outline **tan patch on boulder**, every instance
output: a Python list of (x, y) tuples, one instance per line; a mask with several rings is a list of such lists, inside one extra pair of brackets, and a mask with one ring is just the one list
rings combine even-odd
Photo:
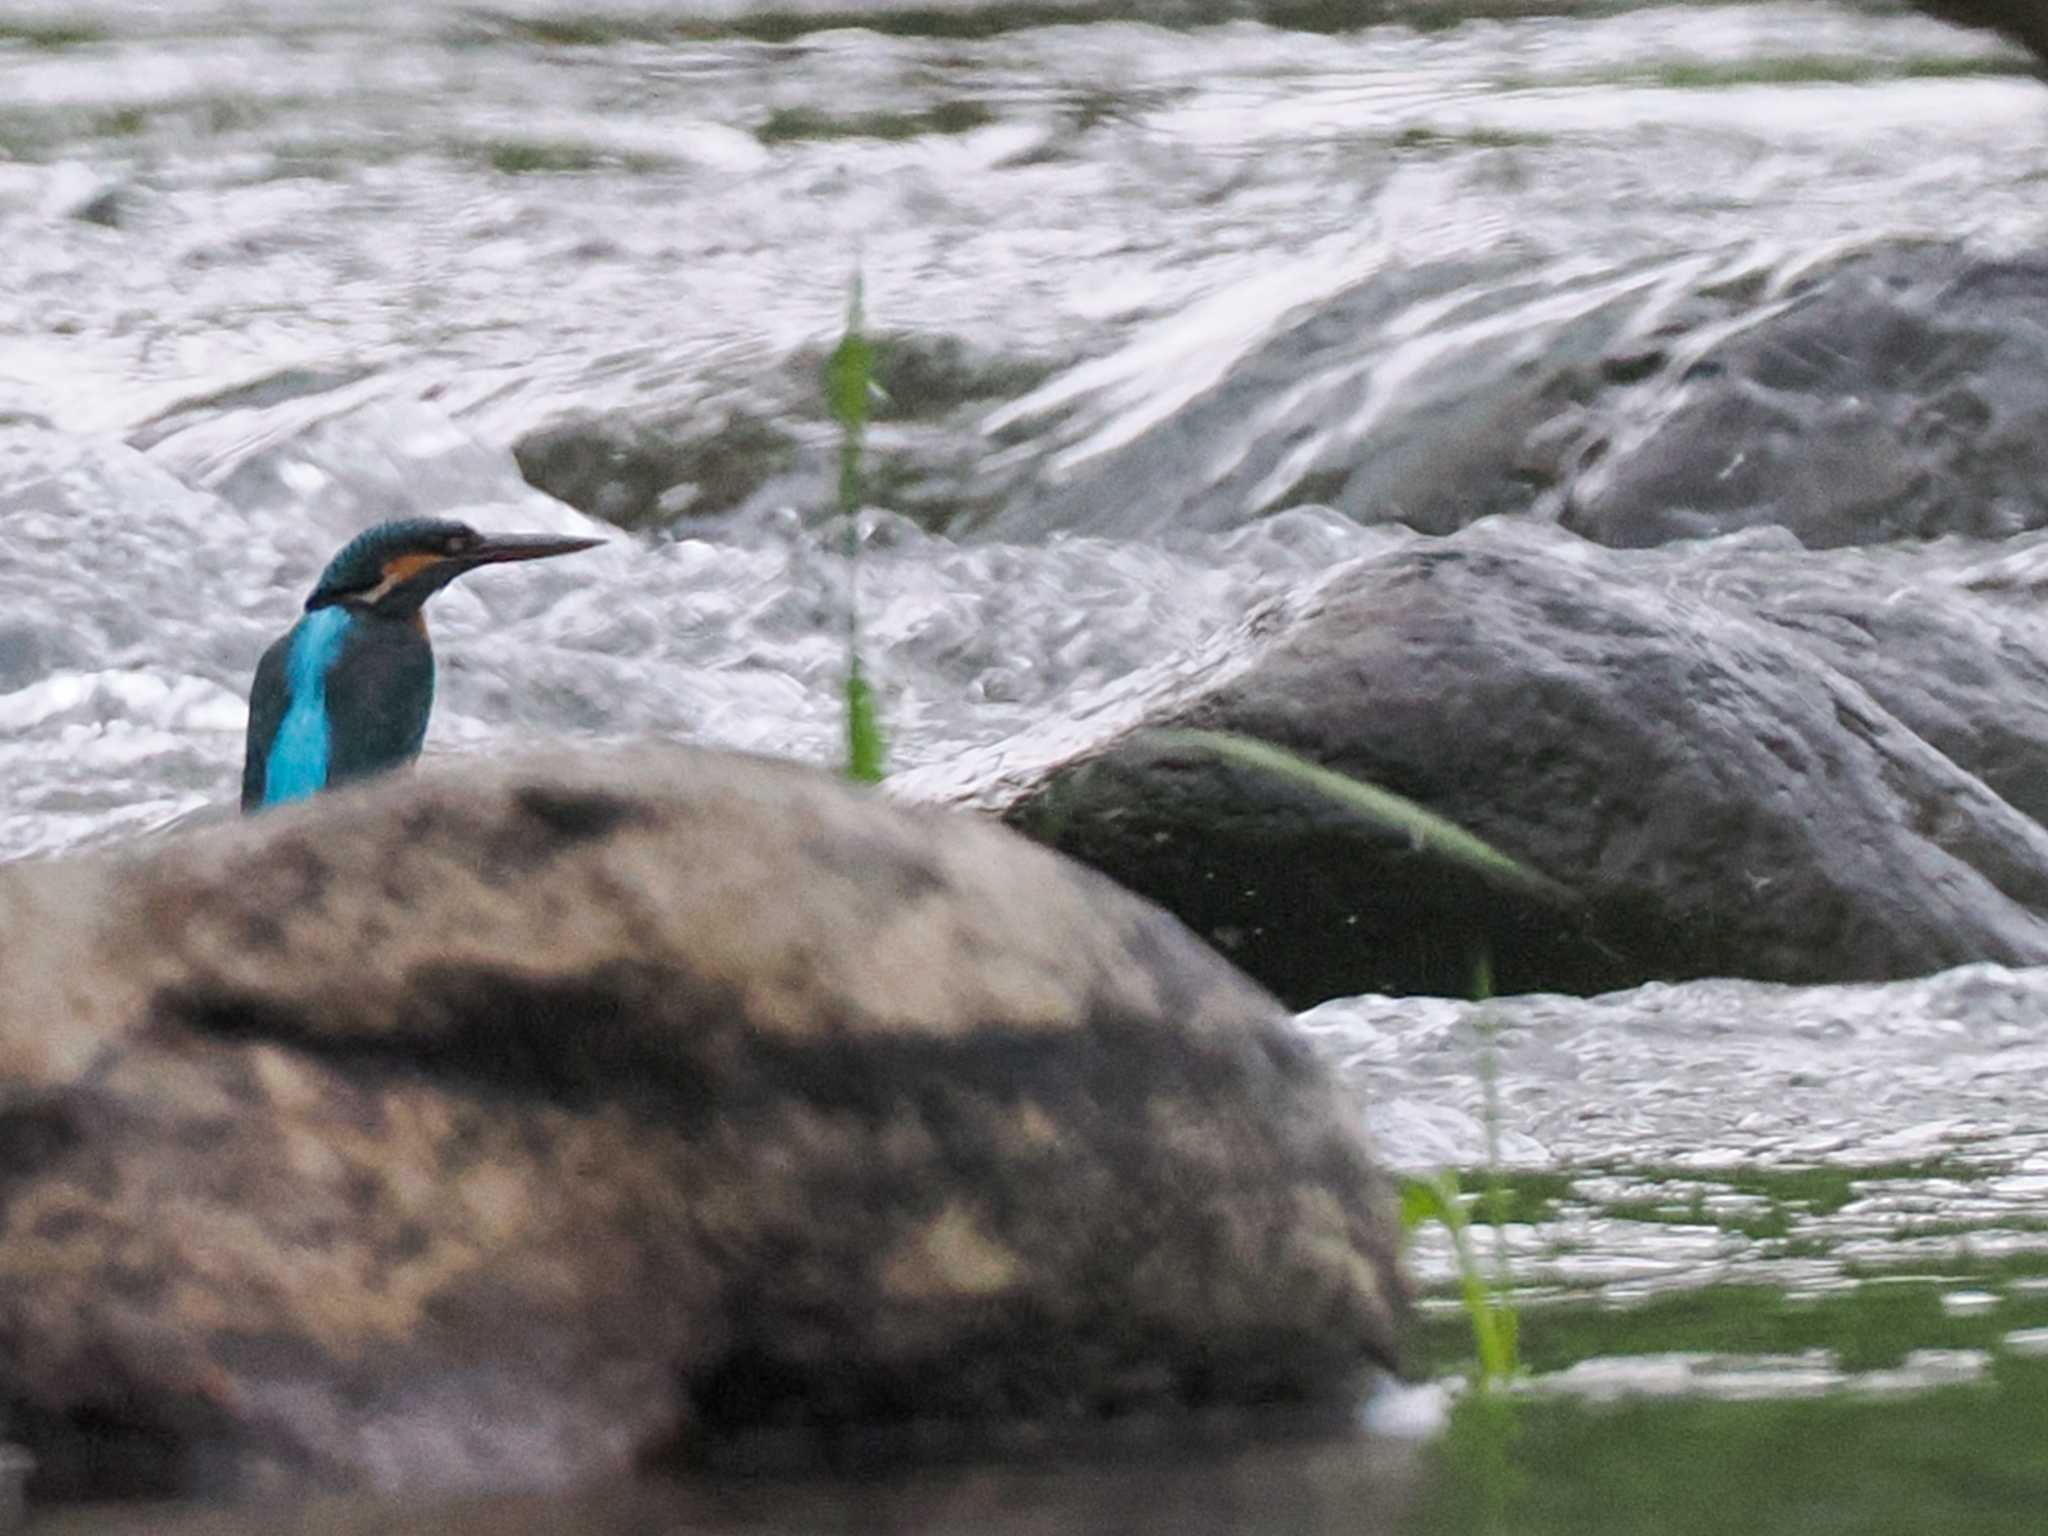
[(881, 1273), (884, 1291), (899, 1298), (988, 1297), (1016, 1286), (1024, 1266), (1017, 1255), (989, 1238), (978, 1226), (972, 1213), (962, 1203), (950, 1203), (884, 1260)]

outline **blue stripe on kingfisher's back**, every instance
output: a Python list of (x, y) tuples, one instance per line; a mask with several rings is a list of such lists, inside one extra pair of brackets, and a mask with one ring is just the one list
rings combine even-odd
[(286, 696), (290, 701), (265, 761), (265, 801), (272, 803), (308, 796), (327, 783), (333, 740), (326, 707), (326, 675), (339, 657), (351, 619), (344, 609), (330, 607), (314, 612), (293, 628), (285, 654)]
[(421, 609), (428, 598), (457, 577), (482, 565), (549, 557), (592, 547), (602, 540), (541, 535), (482, 535), (458, 521), (410, 519), (378, 525), (350, 541), (330, 562), (306, 602), (306, 616), (264, 652), (252, 684), (242, 790), (244, 812), (300, 798), (413, 761), (424, 743), (434, 696), (434, 661)]

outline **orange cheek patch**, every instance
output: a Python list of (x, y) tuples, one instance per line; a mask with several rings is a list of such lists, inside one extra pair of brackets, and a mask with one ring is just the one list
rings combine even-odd
[(404, 582), (426, 569), (441, 562), (444, 557), (425, 553), (408, 553), (386, 561), (383, 570), (384, 579), (383, 584), (387, 589)]

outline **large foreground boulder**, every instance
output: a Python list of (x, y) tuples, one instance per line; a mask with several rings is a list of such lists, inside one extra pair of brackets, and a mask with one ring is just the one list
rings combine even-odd
[[(2025, 965), (2048, 960), (2048, 831), (1919, 735), (1795, 628), (1802, 614), (1789, 602), (1772, 618), (1723, 601), (1676, 555), (1605, 551), (1552, 528), (1504, 519), (1351, 563), (1259, 613), (1207, 657), (1174, 660), (1083, 717), (997, 748), (995, 758), (910, 778), (903, 792), (979, 804), (1172, 909), (1294, 1004), (1365, 991), (1468, 993), (1484, 951), (1503, 989), (1594, 991), (1651, 980), (1720, 975), (1798, 982), (1900, 978), (1979, 959)], [(1319, 793), (1160, 733), (1191, 727), (1252, 736), (1423, 803), (1576, 894), (1562, 902), (1443, 860)], [(1945, 702), (1938, 672), (1914, 680), (1902, 657), (1857, 663), (1850, 588), (1838, 582), (1834, 618), (1809, 612), (1843, 666), (1868, 665), (1874, 681), (1948, 740), (1989, 742), (2017, 787), (2021, 736), (1977, 729), (2017, 663), (1984, 659), (1970, 691)], [(1890, 634), (1933, 637), (1952, 672), (1968, 662), (1970, 629), (1931, 592), (1916, 606), (1865, 583), (1864, 604), (1890, 610)], [(1757, 566), (1825, 559), (1790, 548), (1748, 550)], [(1950, 606), (1986, 600), (1948, 586)]]
[(1074, 1425), (1190, 1405), (1336, 1400), (1392, 1352), (1399, 1300), (1392, 1215), (1345, 1110), (1273, 1001), (1153, 907), (979, 819), (899, 808), (792, 766), (678, 751), (389, 779), (174, 843), (147, 860), (19, 865), (0, 870), (0, 1430), (36, 1453), (41, 1496), (256, 1491), (314, 1483), (414, 1491), (564, 1484), (753, 1431), (917, 1423)]

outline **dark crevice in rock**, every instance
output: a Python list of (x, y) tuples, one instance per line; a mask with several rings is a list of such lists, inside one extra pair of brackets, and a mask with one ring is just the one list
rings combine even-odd
[(610, 1099), (642, 1104), (683, 1129), (793, 1101), (882, 1122), (916, 1100), (925, 1118), (943, 1117), (949, 1097), (1063, 1101), (1078, 1094), (1116, 1114), (1138, 1118), (1159, 1093), (1178, 1090), (1198, 1100), (1243, 1093), (1264, 1078), (1278, 1086), (1298, 1082), (1301, 1060), (1272, 1030), (1252, 1029), (1209, 1041), (1170, 1043), (1173, 1025), (1104, 1011), (1079, 1030), (984, 1027), (941, 1038), (828, 1025), (801, 1039), (780, 1039), (747, 1023), (736, 992), (680, 973), (620, 965), (580, 979), (542, 980), (491, 970), (447, 966), (414, 977), (411, 1012), (376, 1034), (332, 1032), (305, 1006), (205, 991), (169, 992), (158, 998), (159, 1018), (215, 1037), (272, 1040), (326, 1060), (411, 1071), (579, 1107)]
[[(79, 1500), (156, 1500), (192, 1491), (193, 1459), (188, 1437), (167, 1427), (143, 1404), (118, 1394), (109, 1393), (59, 1412), (0, 1394), (0, 1423), (9, 1438), (28, 1448), (35, 1461), (25, 1490), (31, 1503)], [(16, 1352), (0, 1341), (0, 1353), (10, 1358)]]
[[(690, 1465), (727, 1467), (770, 1446), (778, 1459), (844, 1471), (871, 1469), (913, 1456), (925, 1461), (935, 1444), (970, 1454), (1027, 1425), (1035, 1437), (1100, 1435), (1122, 1421), (1143, 1421), (1160, 1431), (1221, 1404), (1282, 1408), (1342, 1402), (1355, 1384), (1356, 1368), (1329, 1356), (1305, 1355), (1299, 1341), (1253, 1333), (1197, 1347), (1185, 1339), (1089, 1327), (1087, 1320), (1053, 1319), (1022, 1310), (965, 1332), (944, 1357), (805, 1363), (769, 1339), (751, 1339), (736, 1346), (689, 1388), (698, 1436), (676, 1459)], [(961, 1356), (1004, 1362), (1003, 1369), (963, 1375)], [(1096, 1383), (1091, 1391), (1076, 1393), (1075, 1381)]]
[(545, 862), (581, 844), (606, 838), (628, 827), (644, 824), (651, 819), (647, 809), (626, 797), (586, 790), (571, 790), (541, 785), (528, 785), (513, 792), (513, 803), (529, 824), (516, 839), (535, 863)]
[(76, 1145), (80, 1135), (74, 1097), (0, 1088), (0, 1198), (13, 1180), (28, 1178)]

